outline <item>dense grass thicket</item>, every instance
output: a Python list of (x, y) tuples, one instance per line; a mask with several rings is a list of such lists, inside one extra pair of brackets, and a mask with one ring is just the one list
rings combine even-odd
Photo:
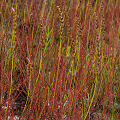
[(120, 120), (120, 0), (0, 0), (0, 120), (13, 120), (15, 115), (19, 116), (20, 120)]

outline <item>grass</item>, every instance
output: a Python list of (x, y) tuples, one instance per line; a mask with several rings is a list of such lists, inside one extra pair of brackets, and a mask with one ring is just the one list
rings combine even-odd
[(88, 0), (84, 1), (65, 0), (67, 1), (55, 0), (32, 0), (30, 1), (18, 0), (10, 1), (3, 0), (0, 4), (0, 47), (0, 113), (1, 119), (7, 119), (10, 117), (12, 120), (15, 115), (18, 115), (20, 119), (32, 120), (57, 119), (63, 119), (88, 120), (104, 119), (117, 120), (120, 118), (119, 114), (120, 110), (119, 102), (120, 103), (120, 62), (120, 33), (119, 0), (114, 1), (112, 0)]

